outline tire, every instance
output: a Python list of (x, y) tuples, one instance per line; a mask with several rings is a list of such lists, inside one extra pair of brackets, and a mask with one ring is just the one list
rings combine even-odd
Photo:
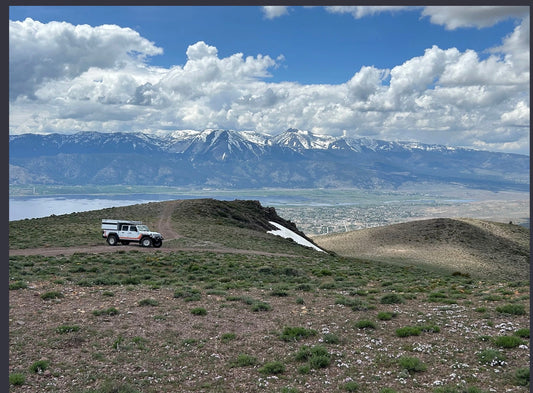
[(143, 237), (140, 242), (141, 246), (144, 247), (148, 247), (152, 246), (152, 241), (150, 237)]
[(116, 235), (112, 234), (107, 237), (107, 243), (111, 246), (116, 246), (118, 243), (118, 237)]
[(124, 245), (129, 245), (130, 241), (123, 240), (120, 242)]
[(154, 239), (152, 243), (153, 247), (157, 248), (161, 247), (162, 243), (162, 240), (160, 239)]

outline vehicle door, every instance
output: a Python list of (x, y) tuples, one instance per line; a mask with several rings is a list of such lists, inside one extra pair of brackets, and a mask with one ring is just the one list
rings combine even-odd
[(119, 236), (122, 239), (132, 239), (134, 238), (134, 234), (131, 230), (131, 226), (127, 225), (123, 225), (122, 224), (121, 229)]
[(136, 226), (131, 225), (129, 228), (128, 237), (131, 239), (138, 240), (140, 239), (140, 235), (138, 230)]

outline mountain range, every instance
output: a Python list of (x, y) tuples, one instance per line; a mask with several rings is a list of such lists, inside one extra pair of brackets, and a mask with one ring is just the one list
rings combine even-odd
[(456, 184), (469, 187), (494, 190), (529, 190), (529, 156), (410, 142), (397, 142), (358, 138), (324, 136), (301, 130), (291, 129), (272, 137), (252, 131), (212, 130), (200, 131), (175, 131), (164, 134), (79, 132), (74, 134), (33, 134), (9, 135), (10, 184), (92, 185), (154, 185), (200, 187), (241, 188), (282, 187), (287, 188), (350, 187), (364, 189), (392, 189), (402, 186), (424, 183), (443, 184)]

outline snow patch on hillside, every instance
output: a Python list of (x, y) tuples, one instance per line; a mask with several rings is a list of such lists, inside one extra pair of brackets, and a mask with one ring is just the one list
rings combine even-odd
[(267, 233), (273, 234), (284, 238), (288, 238), (292, 239), (299, 244), (307, 247), (311, 247), (317, 251), (326, 252), (315, 245), (299, 235), (292, 231), (275, 222), (270, 221), (269, 223), (277, 227), (278, 230), (267, 231)]

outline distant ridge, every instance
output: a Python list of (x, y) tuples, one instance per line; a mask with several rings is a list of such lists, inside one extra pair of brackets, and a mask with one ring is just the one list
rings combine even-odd
[(413, 142), (393, 142), (362, 138), (334, 137), (314, 134), (307, 131), (290, 129), (271, 138), (253, 131), (214, 130), (196, 131), (178, 131), (159, 136), (139, 133), (109, 133), (83, 132), (69, 135), (53, 134), (47, 135), (27, 134), (9, 136), (10, 185), (42, 184), (55, 185), (139, 185), (201, 187), (234, 189), (272, 187), (291, 188), (328, 188), (391, 189), (419, 184), (451, 184), (487, 190), (529, 190), (529, 157), (524, 155), (500, 153)]
[(392, 262), (408, 265), (421, 265), (434, 269), (460, 273), (481, 278), (498, 278), (509, 280), (529, 280), (530, 230), (517, 225), (497, 223), (484, 220), (439, 218), (437, 219), (421, 220), (349, 232), (313, 237), (315, 243), (321, 247), (343, 256), (355, 257)]

